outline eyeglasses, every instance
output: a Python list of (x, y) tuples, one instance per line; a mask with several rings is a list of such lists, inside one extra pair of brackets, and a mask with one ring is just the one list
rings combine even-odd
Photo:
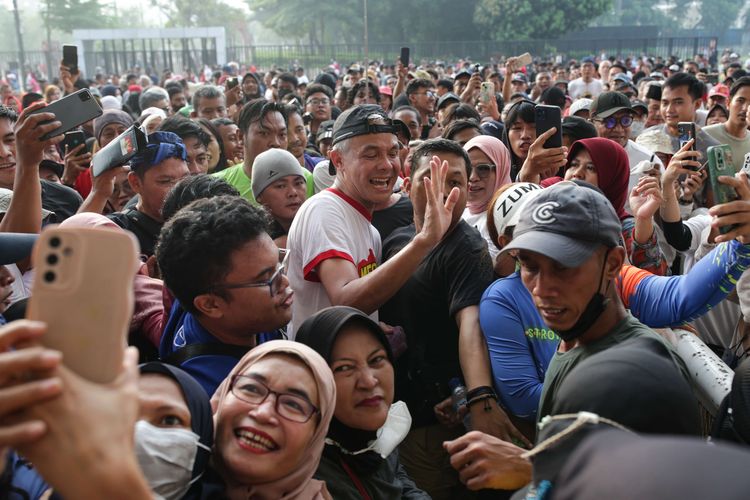
[(496, 168), (496, 166), (491, 164), (479, 164), (472, 166), (472, 169), (477, 175), (480, 179), (485, 179), (489, 176), (490, 172), (494, 171)]
[(253, 377), (242, 375), (235, 375), (232, 380), (230, 390), (234, 396), (243, 401), (255, 405), (261, 405), (271, 393), (276, 396), (274, 408), (277, 414), (282, 417), (292, 422), (303, 423), (309, 421), (312, 416), (319, 412), (319, 409), (302, 396), (286, 393), (282, 393), (271, 390), (268, 386)]
[(331, 101), (327, 98), (312, 98), (307, 101), (307, 104), (314, 105), (312, 106), (325, 105), (329, 105)]
[(633, 122), (633, 117), (630, 115), (621, 116), (619, 120), (614, 117), (609, 117), (605, 119), (595, 120), (596, 121), (602, 122), (607, 129), (611, 129), (615, 128), (618, 122), (624, 128), (631, 126)]
[(271, 298), (275, 297), (282, 289), (283, 278), (286, 274), (286, 268), (290, 252), (285, 249), (279, 249), (279, 256), (280, 264), (272, 276), (267, 280), (233, 284), (229, 283), (213, 285), (209, 291), (214, 291), (220, 289), (233, 289), (246, 288), (263, 287), (268, 286), (269, 288)]
[(435, 92), (433, 91), (426, 91), (424, 92), (419, 92), (411, 94), (413, 95), (424, 95), (428, 97), (429, 98), (436, 98), (437, 96)]

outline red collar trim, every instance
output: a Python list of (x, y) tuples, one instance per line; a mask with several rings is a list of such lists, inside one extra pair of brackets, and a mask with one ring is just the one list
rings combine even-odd
[(371, 223), (372, 217), (372, 213), (366, 209), (363, 205), (346, 194), (336, 188), (329, 188), (325, 190), (338, 196), (348, 203), (359, 212)]

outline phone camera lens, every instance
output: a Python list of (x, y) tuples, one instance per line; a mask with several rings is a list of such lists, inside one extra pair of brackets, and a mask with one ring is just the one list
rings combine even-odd
[(61, 240), (57, 237), (52, 237), (49, 243), (51, 247), (56, 248), (60, 246), (61, 242)]
[(55, 254), (49, 254), (47, 258), (47, 263), (50, 265), (56, 265), (59, 260), (58, 256)]
[(86, 101), (90, 100), (91, 96), (89, 93), (85, 92), (84, 92), (80, 94), (80, 100), (85, 102)]
[(44, 273), (44, 278), (45, 282), (50, 283), (54, 281), (55, 281), (56, 277), (55, 273), (51, 271)]

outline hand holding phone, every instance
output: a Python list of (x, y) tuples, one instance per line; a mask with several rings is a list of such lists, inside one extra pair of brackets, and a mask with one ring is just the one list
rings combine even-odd
[(82, 89), (74, 93), (68, 95), (42, 108), (36, 108), (30, 113), (53, 113), (55, 119), (60, 125), (38, 137), (38, 140), (46, 140), (50, 138), (64, 133), (89, 121), (103, 114), (102, 109), (88, 89)]
[[(678, 131), (679, 145), (682, 149), (691, 139), (695, 139), (696, 135), (695, 124), (692, 122), (678, 122)], [(695, 140), (691, 146), (691, 150), (695, 150)]]
[[(735, 177), (736, 171), (732, 159), (731, 148), (727, 145), (719, 145), (717, 146), (712, 146), (707, 149), (709, 177), (714, 196), (715, 204), (719, 205), (728, 203), (739, 198), (737, 191), (730, 184), (719, 181), (720, 176)], [(725, 234), (735, 229), (735, 225), (725, 225), (719, 227), (720, 234)]]
[(60, 121), (56, 119), (55, 114), (47, 112), (48, 106), (43, 102), (36, 102), (22, 111), (15, 125), (14, 131), (17, 169), (16, 176), (20, 176), (24, 168), (31, 168), (38, 169), (44, 155), (44, 151), (48, 146), (57, 144), (63, 140), (64, 135), (56, 135), (50, 138), (45, 138), (49, 133), (60, 127)]
[(489, 103), (494, 96), (495, 91), (494, 82), (482, 82), (480, 88), (480, 102), (485, 105)]

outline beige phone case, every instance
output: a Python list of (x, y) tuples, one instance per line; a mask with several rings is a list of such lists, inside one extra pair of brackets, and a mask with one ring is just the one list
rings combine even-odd
[(27, 318), (47, 323), (48, 329), (42, 340), (43, 345), (63, 352), (63, 364), (78, 374), (94, 382), (105, 383), (112, 381), (121, 370), (124, 351), (134, 304), (133, 283), (138, 264), (138, 243), (129, 232), (104, 229), (50, 226), (41, 233), (33, 251), (34, 283), (27, 311)]

